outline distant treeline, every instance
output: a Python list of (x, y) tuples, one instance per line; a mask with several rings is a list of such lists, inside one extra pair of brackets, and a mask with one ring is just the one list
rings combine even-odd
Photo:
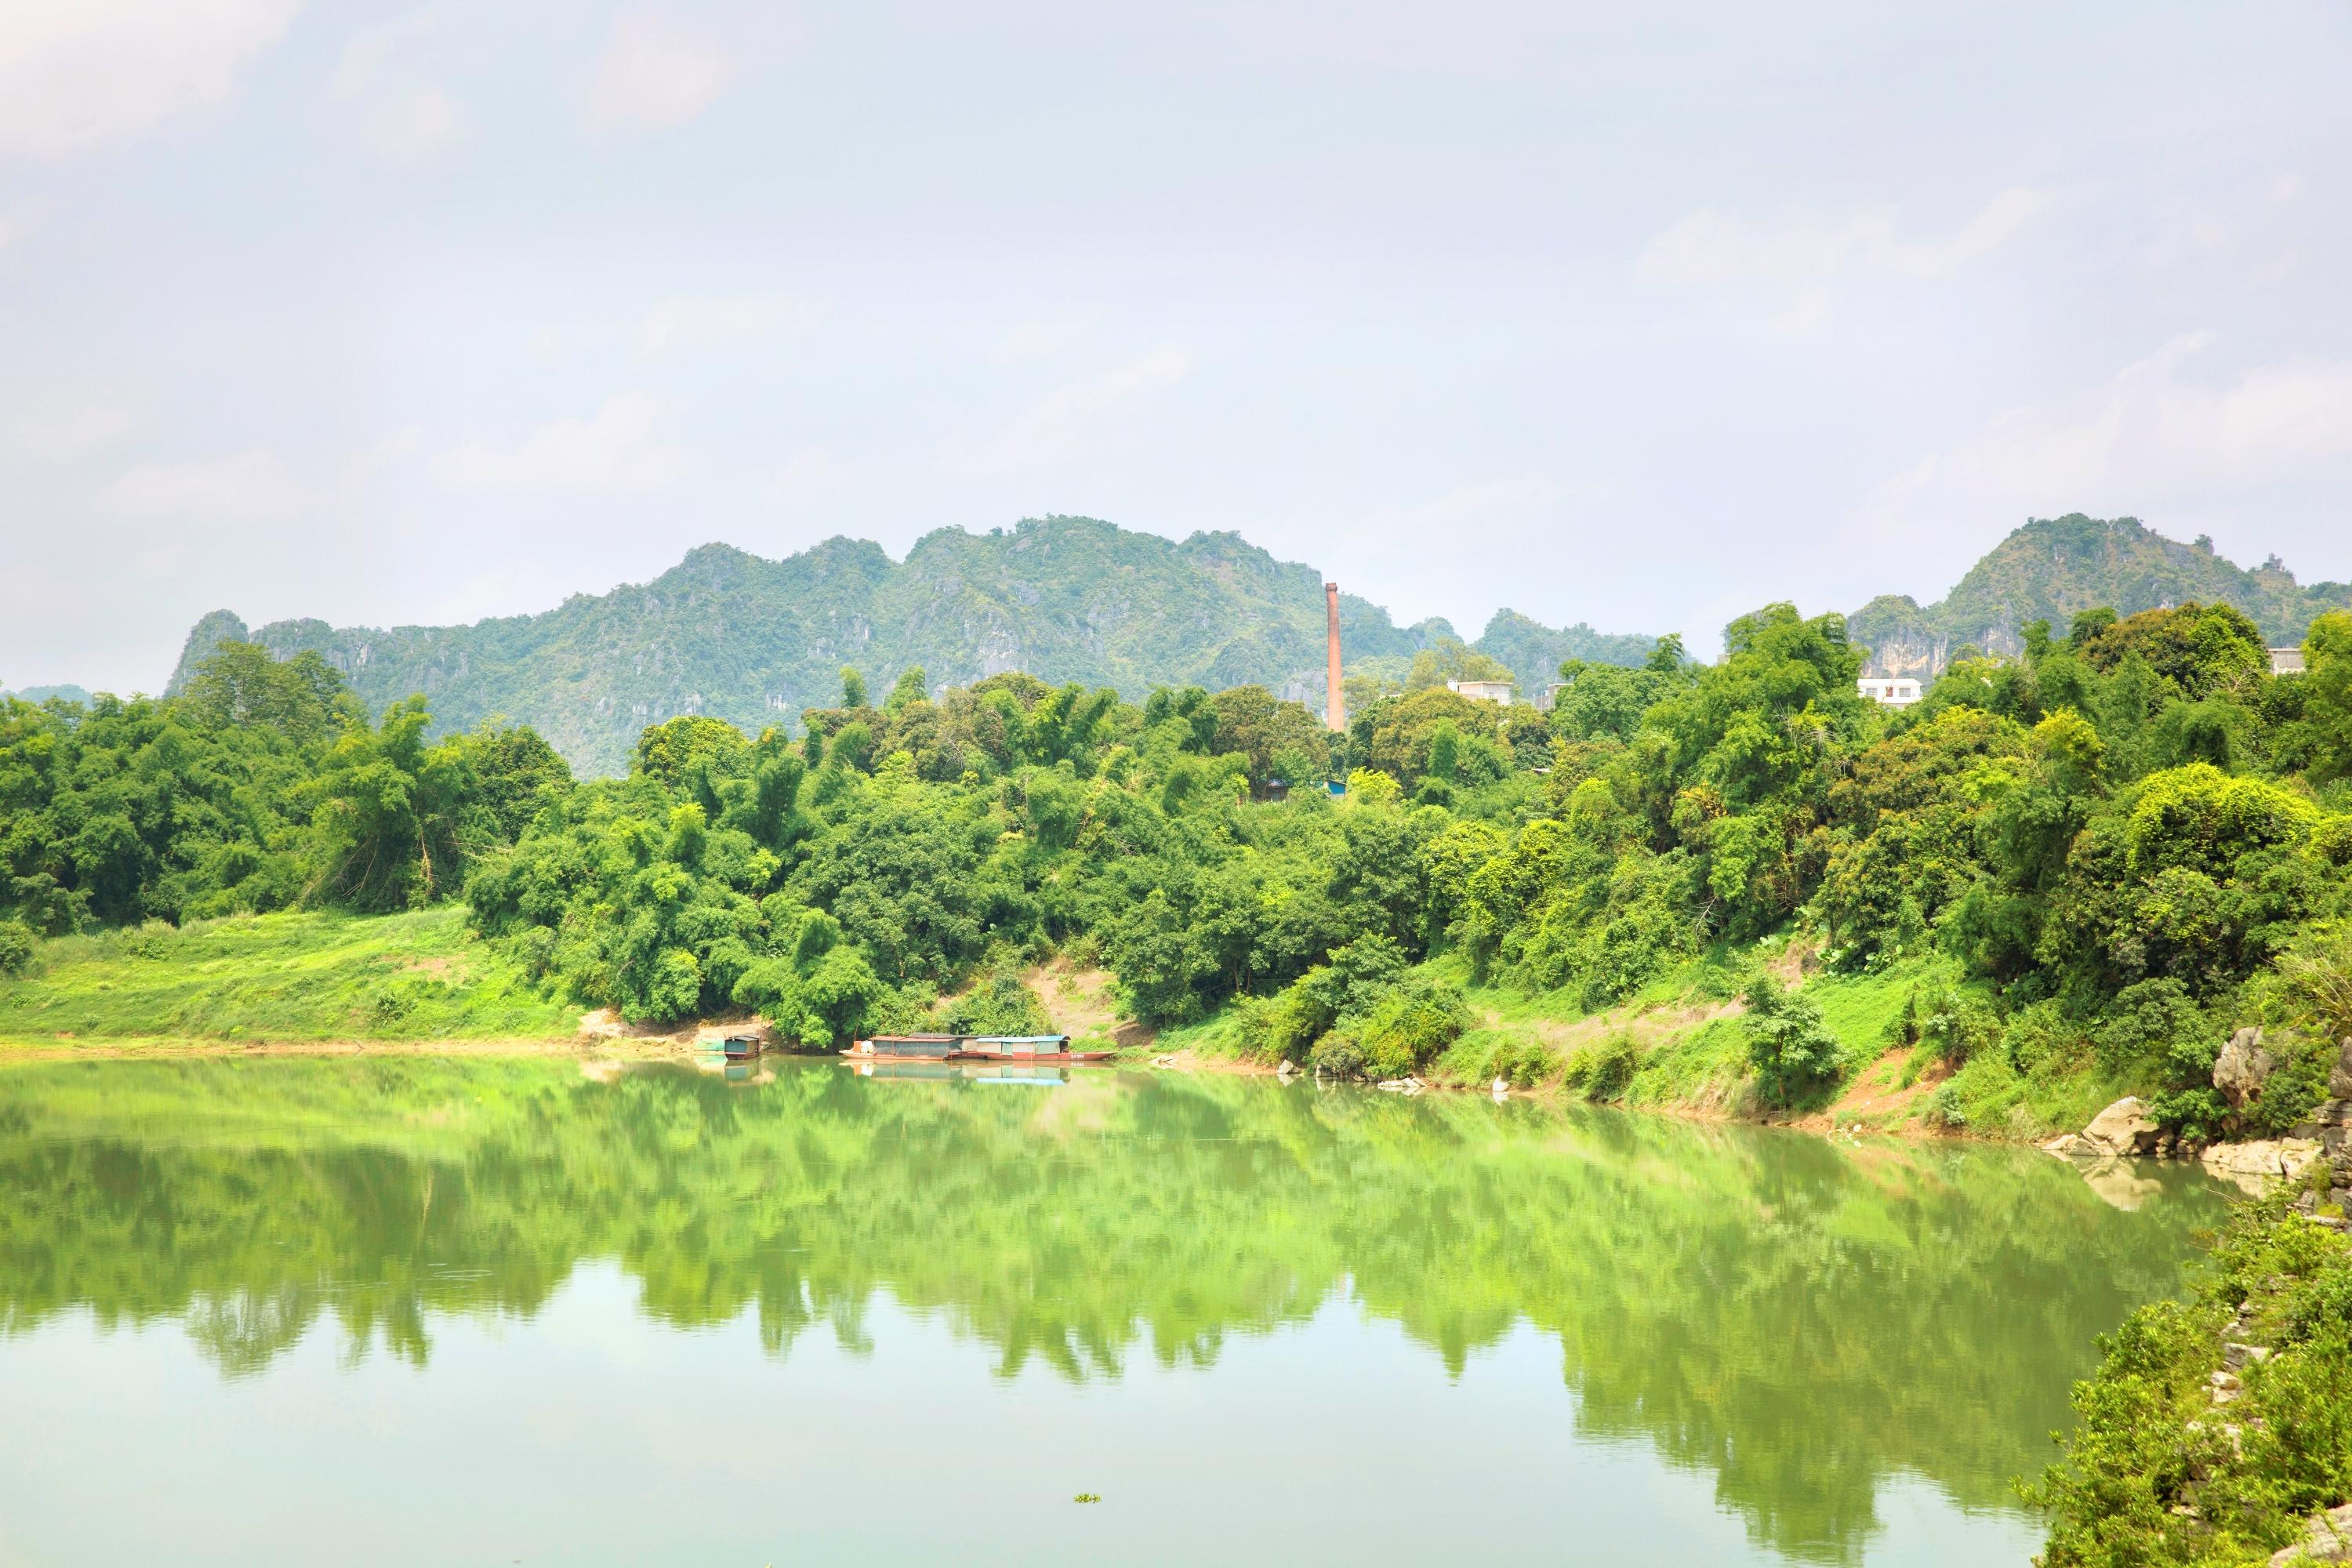
[[(1604, 1006), (1692, 956), (1799, 926), (1841, 967), (1941, 952), (1952, 984), (1922, 998), (1903, 1027), (1954, 1061), (2022, 1077), (2092, 1061), (2158, 1091), (2169, 1124), (2209, 1131), (2225, 1114), (2209, 1084), (2213, 1047), (2239, 1017), (2319, 1033), (2308, 1002), (2344, 957), (2335, 931), (2352, 894), (2352, 615), (2323, 616), (2307, 641), (2308, 675), (2273, 679), (2257, 627), (2232, 608), (2195, 605), (2029, 627), (2017, 658), (1960, 663), (1910, 710), (1880, 710), (1855, 690), (1864, 655), (1835, 615), (1806, 619), (1781, 604), (1734, 621), (1722, 664), (1695, 667), (1670, 638), (1642, 668), (1567, 663), (1551, 711), (1474, 702), (1444, 689), (1435, 662), (1355, 714), (1344, 737), (1261, 689), (1159, 690), (1144, 702), (1007, 674), (932, 696), (911, 669), (877, 703), (849, 670), (838, 707), (807, 711), (800, 737), (686, 717), (645, 731), (626, 778), (577, 783), (529, 730), (494, 727), (428, 744), (417, 699), (370, 723), (324, 663), (226, 645), (176, 699), (8, 707), (0, 718), (0, 861), (14, 917), (37, 931), (311, 903), (382, 910), (465, 893), (478, 926), (574, 998), (656, 1021), (749, 1005), (810, 1040), (937, 1016), (940, 997), (1051, 948), (1106, 963), (1139, 1016), (1181, 1023), (1240, 999), (1259, 1049), (1379, 1073), (1423, 1062), (1467, 1023), (1461, 994), (1415, 974), (1416, 961), (1450, 950), (1495, 980)], [(1838, 1068), (1801, 1005), (1761, 982), (1750, 994), (1759, 1082), (1793, 1100)], [(1017, 984), (979, 987), (1017, 1011)]]

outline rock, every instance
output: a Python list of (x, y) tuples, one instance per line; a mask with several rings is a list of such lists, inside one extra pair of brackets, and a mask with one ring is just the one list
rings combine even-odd
[(2352, 1100), (2334, 1098), (2314, 1108), (2307, 1120), (2290, 1128), (2290, 1136), (2317, 1140), (2332, 1154), (2342, 1154), (2346, 1150), (2352, 1129)]
[(1493, 1080), (1492, 1092), (1496, 1096), (1507, 1096), (1509, 1091), (1509, 1086), (1507, 1080), (1499, 1075)]
[(2201, 1162), (2210, 1173), (2234, 1181), (2250, 1192), (2259, 1192), (2273, 1181), (2299, 1179), (2321, 1157), (2321, 1145), (2308, 1139), (2288, 1138), (2213, 1145), (2203, 1152)]
[(2058, 1135), (2038, 1145), (2042, 1151), (2063, 1158), (2095, 1157), (2104, 1153), (2078, 1134), (2069, 1132)]
[(2341, 1043), (2338, 1059), (2330, 1076), (2329, 1091), (2332, 1097), (2340, 1100), (2352, 1100), (2352, 1039), (2347, 1039)]
[(2248, 1363), (2266, 1361), (2272, 1352), (2269, 1347), (2232, 1341), (2225, 1343), (2223, 1356), (2223, 1367), (2231, 1373), (2241, 1372)]
[(2311, 1516), (2303, 1540), (2274, 1553), (2270, 1560), (2271, 1568), (2289, 1568), (2290, 1564), (2352, 1562), (2352, 1503)]
[(2084, 1131), (2081, 1137), (2103, 1152), (2119, 1155), (2145, 1154), (2152, 1152), (2161, 1130), (2147, 1113), (2147, 1106), (2137, 1097), (2126, 1097), (2105, 1108)]
[(2140, 1174), (2140, 1169), (2128, 1161), (2108, 1155), (2082, 1171), (2083, 1180), (2097, 1196), (2111, 1206), (2123, 1211), (2135, 1211), (2149, 1197), (2160, 1191), (2160, 1183)]
[(2273, 1060), (2263, 1047), (2261, 1030), (2247, 1026), (2235, 1032), (2221, 1051), (2213, 1069), (2212, 1083), (2233, 1109), (2242, 1110), (2259, 1097), (2263, 1085), (2273, 1069)]
[(1276, 1070), (1277, 1077), (1286, 1079), (1295, 1074), (1297, 1070), (1296, 1065), (1286, 1058), (1279, 1062)]
[(2213, 1403), (2218, 1405), (2235, 1401), (2242, 1393), (2242, 1382), (2231, 1372), (2217, 1371), (2209, 1375), (2209, 1384)]

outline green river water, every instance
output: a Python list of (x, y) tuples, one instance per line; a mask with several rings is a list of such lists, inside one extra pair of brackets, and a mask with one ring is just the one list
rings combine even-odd
[(1082, 1069), (1065, 1083), (865, 1079), (835, 1062), (771, 1059), (751, 1075), (535, 1058), (364, 1058), (0, 1064), (0, 1563), (2022, 1563), (2039, 1538), (2009, 1483), (2042, 1467), (2096, 1340), (2137, 1303), (2174, 1290), (2222, 1195), (2192, 1172), (2150, 1169), (2090, 1183), (2031, 1150), (1846, 1140), (1455, 1095), (1412, 1098), (1261, 1079)]

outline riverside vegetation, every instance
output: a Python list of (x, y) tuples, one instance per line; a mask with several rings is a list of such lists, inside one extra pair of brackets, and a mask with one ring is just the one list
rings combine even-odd
[[(1019, 970), (1049, 952), (1109, 971), (1127, 1012), (1179, 1046), (1348, 1075), (1564, 1083), (1592, 1097), (1788, 1113), (1827, 1105), (1869, 1063), (1913, 1087), (1903, 1113), (2000, 1136), (2037, 1135), (2134, 1090), (2184, 1140), (2283, 1131), (2326, 1094), (2329, 1002), (2352, 969), (2344, 924), (2352, 877), (2352, 614), (2314, 622), (2305, 676), (2271, 677), (2259, 629), (2231, 608), (2192, 605), (2031, 628), (2016, 658), (1961, 660), (1905, 712), (1861, 700), (1843, 620), (1774, 605), (1731, 624), (1724, 662), (1697, 668), (1667, 638), (1641, 668), (1568, 663), (1551, 711), (1472, 702), (1443, 688), (1475, 652), (1427, 650), (1339, 736), (1261, 688), (1160, 689), (1144, 702), (1008, 674), (932, 695), (914, 669), (877, 698), (856, 671), (797, 737), (688, 716), (645, 731), (625, 777), (579, 781), (530, 729), (493, 724), (433, 741), (418, 698), (369, 718), (323, 660), (224, 643), (174, 697), (0, 710), (0, 1034), (147, 1034), (199, 1021), (100, 1005), (188, 963), (276, 961), (287, 925), (221, 917), (436, 910), (461, 898), (474, 941), (316, 989), (314, 1016), (230, 1013), (243, 1033), (384, 1034), (412, 1012), (444, 1033), (530, 1031), (580, 1005), (659, 1024), (756, 1009), (785, 1037), (813, 1044), (955, 1016), (969, 1027), (1035, 1023)], [(2277, 1068), (2257, 1103), (2233, 1109), (2210, 1081), (2219, 1044), (2240, 1024), (2264, 1026)], [(135, 956), (112, 980), (84, 968)]]
[[(1723, 663), (1696, 668), (1666, 638), (1640, 668), (1569, 663), (1549, 713), (1469, 702), (1442, 687), (1475, 650), (1428, 649), (1339, 737), (1261, 688), (1159, 689), (1146, 701), (1007, 674), (936, 693), (910, 668), (877, 700), (856, 670), (797, 736), (690, 716), (646, 730), (622, 778), (579, 781), (530, 730), (493, 724), (435, 742), (421, 700), (365, 715), (323, 660), (225, 644), (173, 699), (8, 705), (0, 716), (0, 868), (6, 872), (0, 1034), (153, 1032), (68, 998), (74, 966), (148, 942), (162, 964), (303, 910), (430, 912), (462, 896), (469, 981), (453, 984), (441, 1027), (465, 1033), (475, 996), (509, 1007), (601, 1005), (650, 1023), (756, 1009), (786, 1038), (825, 1044), (863, 1029), (1033, 1025), (1020, 966), (1047, 952), (1110, 971), (1126, 1008), (1172, 1043), (1337, 1073), (1559, 1084), (1591, 1098), (1791, 1114), (1829, 1105), (1867, 1064), (1932, 1090), (1906, 1104), (1934, 1126), (2032, 1136), (2127, 1090), (2184, 1142), (2283, 1131), (2323, 1097), (2352, 981), (2352, 614), (2320, 616), (2305, 642), (2307, 675), (2270, 676), (2260, 628), (2233, 608), (2194, 604), (2027, 626), (2014, 658), (1959, 659), (1909, 711), (1878, 710), (1854, 691), (1864, 656), (1842, 619), (1774, 605), (1731, 624)], [(2305, 1503), (2347, 1479), (2336, 1416), (2294, 1424), (2314, 1447), (2243, 1441), (2230, 1524), (2200, 1504), (2138, 1535), (2079, 1521), (2146, 1516), (2101, 1488), (2175, 1498), (2180, 1480), (2134, 1471), (2132, 1399), (2177, 1409), (2183, 1352), (2149, 1373), (2133, 1359), (2147, 1321), (2135, 1319), (2086, 1397), (2091, 1422), (2051, 1489), (2058, 1563), (2211, 1562), (2295, 1532)], [(2221, 1043), (2240, 1025), (2261, 1026), (2276, 1065), (2258, 1100), (2234, 1107), (2211, 1081)], [(321, 994), (319, 1033), (347, 1034), (433, 980), (429, 970), (383, 973), (366, 996)], [(2294, 1314), (2324, 1370), (2351, 1331), (2324, 1258)], [(2249, 1247), (2305, 1245), (2273, 1226)]]

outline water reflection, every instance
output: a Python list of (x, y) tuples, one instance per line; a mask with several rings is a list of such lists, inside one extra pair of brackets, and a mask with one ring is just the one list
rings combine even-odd
[(2221, 1200), (2188, 1172), (2132, 1171), (2127, 1212), (2063, 1163), (2025, 1151), (1866, 1144), (1466, 1097), (1396, 1097), (1219, 1078), (1085, 1072), (1035, 1084), (858, 1076), (833, 1063), (774, 1059), (742, 1076), (661, 1068), (584, 1072), (571, 1061), (384, 1059), (36, 1065), (0, 1070), (0, 1332), (18, 1336), (74, 1308), (107, 1325), (175, 1319), (226, 1377), (263, 1370), (324, 1323), (352, 1363), (380, 1350), (423, 1368), (450, 1315), (535, 1314), (582, 1265), (612, 1259), (635, 1280), (651, 1320), (698, 1328), (753, 1310), (766, 1351), (781, 1356), (812, 1329), (864, 1348), (877, 1301), (941, 1315), (1005, 1377), (1041, 1363), (1071, 1383), (1119, 1378), (1139, 1355), (1166, 1368), (1214, 1367), (1232, 1337), (1307, 1321), (1335, 1299), (1400, 1328), (1457, 1376), (1471, 1355), (1528, 1326), (1555, 1342), (1580, 1436), (1642, 1443), (1671, 1465), (1706, 1474), (1758, 1542), (1806, 1559), (1853, 1560), (1872, 1532), (1882, 1491), (1910, 1474), (1969, 1509), (2008, 1507), (2007, 1478), (2038, 1468), (2095, 1339), (2136, 1302), (2175, 1289), (2194, 1226), (2212, 1222)]

